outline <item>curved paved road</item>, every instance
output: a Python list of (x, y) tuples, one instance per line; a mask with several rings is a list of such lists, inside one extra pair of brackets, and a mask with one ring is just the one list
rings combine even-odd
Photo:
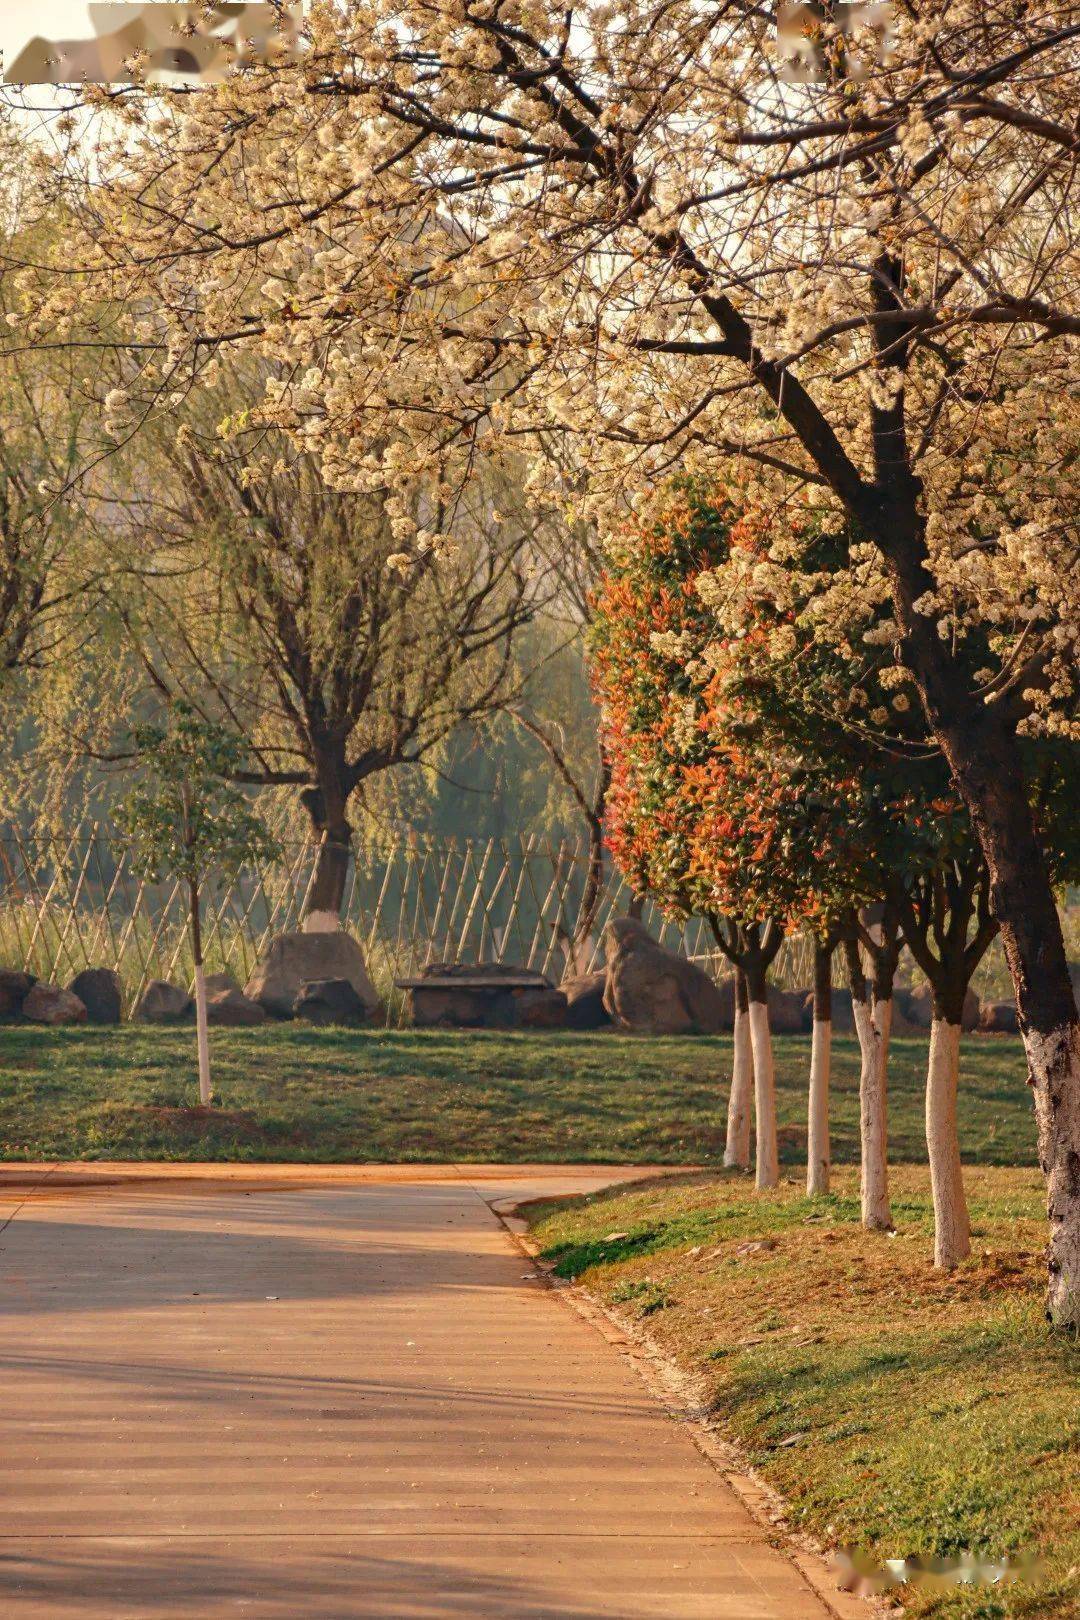
[(520, 1167), (309, 1172), (238, 1167), (222, 1175), (179, 1166), (159, 1185), (100, 1183), (115, 1167), (97, 1166), (90, 1187), (62, 1191), (60, 1171), (24, 1192), (12, 1166), (0, 1178), (0, 1349), (0, 1613), (12, 1620), (213, 1620), (242, 1615), (261, 1620), (489, 1620), (660, 1620), (826, 1620), (829, 1611), (608, 1343), (530, 1272), (487, 1202), (602, 1185), (628, 1172)]

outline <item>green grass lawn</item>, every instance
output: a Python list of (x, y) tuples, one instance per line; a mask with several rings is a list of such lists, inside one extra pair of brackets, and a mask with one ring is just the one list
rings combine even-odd
[[(205, 1113), (192, 1107), (197, 1095), (194, 1031), (125, 1026), (113, 1031), (12, 1025), (0, 1027), (0, 1159), (145, 1158), (332, 1162), (434, 1160), (717, 1162), (722, 1154), (731, 1047), (730, 1038), (642, 1038), (602, 1032), (593, 1035), (313, 1029), (289, 1025), (212, 1033), (216, 1105)], [(1034, 1125), (1020, 1042), (1011, 1038), (970, 1037), (964, 1044), (960, 1128), (968, 1157), (982, 1163), (1034, 1163)], [(891, 1080), (891, 1152), (896, 1161), (922, 1161), (925, 1040), (894, 1041)], [(784, 1036), (777, 1041), (781, 1159), (795, 1165), (805, 1153), (805, 1096), (810, 1038)], [(853, 1163), (857, 1157), (858, 1053), (853, 1037), (836, 1041), (833, 1116), (835, 1157)]]
[(808, 1201), (794, 1178), (771, 1195), (756, 1195), (744, 1176), (697, 1176), (533, 1208), (534, 1236), (547, 1260), (649, 1334), (666, 1354), (698, 1377), (721, 1426), (787, 1500), (793, 1522), (831, 1545), (859, 1548), (876, 1563), (916, 1555), (955, 1558), (965, 1550), (1018, 1562), (1031, 1553), (1043, 1560), (1043, 1575), (1008, 1586), (904, 1592), (905, 1613), (961, 1620), (1064, 1620), (1080, 1612), (1080, 1343), (1048, 1334), (1043, 1318), (1045, 1220), (1043, 1179), (1032, 1170), (973, 1167), (966, 1173), (973, 1225), (973, 1256), (950, 1276), (932, 1270), (932, 1218), (926, 1169), (909, 1165), (893, 1171), (895, 1239), (865, 1232), (859, 1227), (855, 1172), (842, 1172), (834, 1198)]

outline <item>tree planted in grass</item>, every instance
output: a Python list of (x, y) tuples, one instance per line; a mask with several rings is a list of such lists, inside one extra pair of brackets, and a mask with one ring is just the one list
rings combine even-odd
[(200, 1104), (208, 1105), (211, 1097), (207, 1012), (201, 921), (201, 892), (211, 870), (228, 880), (253, 861), (274, 859), (279, 850), (275, 839), (231, 779), (243, 768), (244, 750), (238, 740), (217, 724), (203, 720), (189, 706), (178, 702), (170, 711), (167, 724), (136, 727), (132, 739), (144, 766), (145, 780), (131, 790), (118, 818), (132, 840), (132, 863), (143, 878), (157, 882), (171, 876), (186, 889), (194, 969)]
[[(806, 924), (822, 944), (824, 984), (841, 920), (853, 928), (857, 906), (879, 895), (874, 841), (867, 830), (879, 813), (848, 753), (829, 758), (816, 733), (833, 723), (812, 715), (794, 732), (782, 723), (787, 707), (800, 706), (803, 672), (783, 672), (792, 690), (772, 693), (773, 672), (760, 657), (770, 622), (780, 616), (766, 591), (749, 603), (736, 631), (718, 622), (711, 585), (759, 557), (756, 535), (743, 520), (736, 497), (684, 481), (668, 490), (650, 518), (630, 527), (609, 549), (609, 564), (598, 597), (593, 636), (594, 665), (614, 768), (609, 810), (612, 849), (623, 870), (678, 915), (694, 911), (711, 917), (718, 947), (745, 976), (755, 1085), (758, 1186), (774, 1186), (777, 1176), (766, 979), (786, 929)], [(818, 995), (811, 1093), (811, 1192), (824, 1192), (828, 1186), (827, 1062), (824, 995)], [(746, 1109), (746, 1065), (736, 1061), (729, 1114), (733, 1137)], [(877, 1077), (862, 1026), (864, 1093)], [(883, 1183), (885, 1168), (864, 1165), (864, 1183)], [(888, 1211), (875, 1207), (867, 1224), (888, 1225)], [(884, 1134), (873, 1137), (884, 1156)]]

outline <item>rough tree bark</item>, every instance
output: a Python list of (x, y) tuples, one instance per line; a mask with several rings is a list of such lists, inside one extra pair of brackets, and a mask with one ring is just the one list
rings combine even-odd
[(830, 939), (815, 941), (813, 1020), (808, 1112), (807, 1196), (820, 1196), (829, 1193), (831, 1160), (829, 1122), (829, 1095), (831, 1060), (832, 1014), (832, 957), (835, 943)]
[(739, 966), (734, 967), (734, 1009), (733, 1064), (727, 1119), (727, 1129), (724, 1164), (728, 1168), (748, 1169), (750, 1160), (751, 1107), (754, 1076), (749, 1019), (749, 1001), (745, 974)]
[(852, 999), (853, 1016), (860, 1047), (860, 1122), (861, 1216), (863, 1225), (870, 1230), (888, 1231), (893, 1230), (888, 1185), (887, 1128), (887, 1094), (884, 1071), (879, 1061), (879, 1045), (871, 1011), (859, 948), (854, 932), (850, 932), (842, 942)]

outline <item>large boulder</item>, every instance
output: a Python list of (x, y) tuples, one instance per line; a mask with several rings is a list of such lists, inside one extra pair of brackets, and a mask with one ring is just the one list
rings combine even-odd
[[(898, 1008), (909, 1024), (920, 1030), (930, 1029), (933, 1017), (933, 995), (930, 985), (924, 982), (915, 989), (896, 996)], [(979, 997), (969, 987), (965, 995), (961, 1023), (962, 1028), (966, 1033), (975, 1030), (979, 1024), (980, 1010)]]
[(193, 1000), (186, 990), (162, 980), (152, 980), (147, 985), (134, 1012), (134, 1020), (145, 1023), (167, 1025), (188, 1022), (194, 1017), (195, 1009)]
[(302, 985), (293, 1004), (293, 1016), (304, 1021), (322, 1025), (346, 1025), (364, 1022), (369, 1018), (371, 1010), (347, 978), (314, 980)]
[(715, 1033), (731, 1025), (725, 1017), (724, 998), (715, 982), (699, 966), (661, 947), (637, 919), (619, 918), (606, 924), (603, 938), (608, 974), (603, 1005), (621, 1027), (660, 1034)]
[(17, 1018), (21, 1012), (27, 995), (36, 981), (33, 975), (18, 970), (0, 969), (0, 1018)]
[(603, 1003), (607, 980), (606, 971), (574, 975), (563, 980), (559, 988), (565, 998), (566, 1004), (565, 1024), (569, 1029), (586, 1030), (611, 1026), (612, 1017)]
[(978, 1028), (981, 1032), (992, 1033), (1017, 1033), (1019, 1029), (1018, 1016), (1015, 1000), (1003, 1000), (981, 1003)]
[(29, 990), (22, 1004), (22, 1017), (32, 1022), (50, 1026), (71, 1025), (87, 1022), (87, 1009), (78, 996), (60, 986), (37, 982)]
[(378, 1009), (379, 1000), (367, 972), (362, 951), (356, 940), (343, 931), (285, 933), (275, 936), (245, 987), (246, 996), (260, 1004), (271, 1017), (290, 1018), (302, 986), (320, 981), (345, 980), (350, 984), (369, 1016)]
[(76, 975), (67, 988), (85, 1007), (89, 1022), (100, 1025), (117, 1025), (121, 1022), (122, 1006), (121, 980), (114, 970), (102, 967), (85, 969)]

